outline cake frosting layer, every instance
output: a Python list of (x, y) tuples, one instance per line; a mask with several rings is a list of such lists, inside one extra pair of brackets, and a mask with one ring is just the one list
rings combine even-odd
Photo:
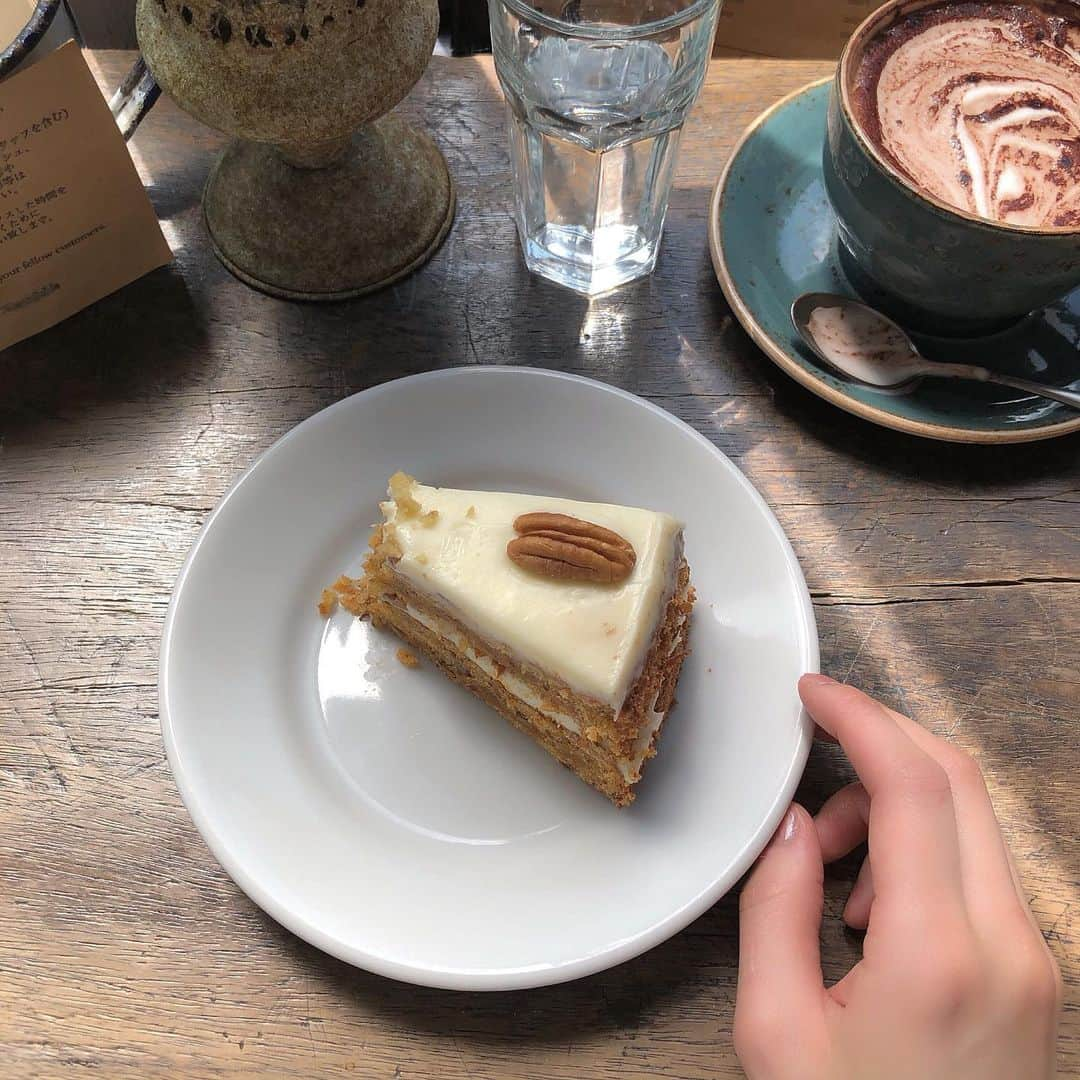
[[(676, 570), (681, 560), (681, 524), (670, 516), (648, 510), (522, 494), (482, 492), (430, 487), (400, 476), (391, 483), (390, 498), (382, 507), (385, 520), (384, 541), (395, 549), (393, 570), (417, 588), (433, 595), (481, 637), (502, 642), (514, 656), (555, 674), (573, 690), (619, 712), (641, 669), (656, 628), (675, 587)], [(628, 578), (616, 583), (555, 580), (519, 567), (506, 554), (507, 544), (515, 538), (514, 520), (521, 515), (536, 512), (563, 514), (615, 531), (633, 546), (636, 558)]]
[(961, 2), (922, 9), (905, 16), (871, 42), (859, 64), (854, 87), (856, 110), (871, 140), (918, 187), (952, 206), (994, 221), (1038, 228), (1080, 229), (1080, 6), (1065, 4), (1046, 5)]

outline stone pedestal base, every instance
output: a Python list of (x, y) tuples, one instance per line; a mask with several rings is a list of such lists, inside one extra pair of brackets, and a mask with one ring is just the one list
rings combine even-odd
[(445, 238), (454, 217), (455, 194), (445, 160), (430, 137), (391, 115), (367, 125), (344, 146), (337, 160), (319, 168), (290, 164), (280, 151), (269, 145), (241, 140), (234, 142), (212, 168), (204, 198), (205, 218), (216, 254), (230, 271), (247, 284), (269, 294), (290, 299), (330, 301), (356, 297), (398, 280), (427, 261)]

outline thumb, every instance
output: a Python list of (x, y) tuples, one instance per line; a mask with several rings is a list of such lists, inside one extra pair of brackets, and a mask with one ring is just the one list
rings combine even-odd
[(793, 803), (744, 887), (740, 899), (740, 957), (735, 1022), (736, 1050), (745, 1065), (772, 1059), (786, 1047), (788, 1052), (808, 1049), (813, 1038), (808, 1027), (823, 1016), (824, 991), (820, 960), (819, 934), (823, 902), (823, 864), (816, 828), (805, 808)]

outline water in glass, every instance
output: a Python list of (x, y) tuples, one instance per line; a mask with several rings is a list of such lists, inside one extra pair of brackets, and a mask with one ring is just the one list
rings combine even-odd
[[(670, 13), (667, 19), (629, 26), (586, 20), (589, 0), (561, 5), (563, 18), (553, 20), (515, 0), (490, 0), (496, 65), (507, 100), (519, 230), (526, 262), (533, 271), (590, 296), (650, 273), (656, 261), (683, 122), (700, 89), (711, 48), (719, 2), (604, 2), (592, 6)], [(566, 9), (572, 9), (576, 21), (565, 23)]]

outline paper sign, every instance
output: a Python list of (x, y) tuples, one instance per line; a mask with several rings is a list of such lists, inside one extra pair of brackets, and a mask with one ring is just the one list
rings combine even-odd
[(716, 41), (719, 55), (757, 55), (769, 57), (837, 59), (849, 35), (868, 14), (880, 6), (880, 0), (785, 0), (723, 0)]
[(71, 41), (27, 70), (0, 83), (0, 350), (54, 324), (171, 260), (171, 253), (118, 129), (77, 44)]
[(36, 5), (32, 0), (0, 0), (0, 51), (4, 50), (13, 42), (15, 38), (27, 25)]

